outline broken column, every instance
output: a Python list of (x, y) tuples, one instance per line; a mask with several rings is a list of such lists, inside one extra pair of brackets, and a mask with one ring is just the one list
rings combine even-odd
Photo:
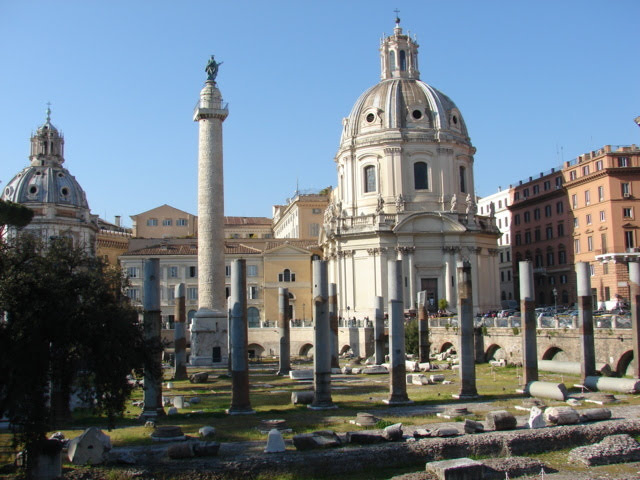
[(162, 365), (161, 322), (160, 291), (160, 267), (158, 258), (152, 258), (144, 261), (143, 268), (144, 272), (143, 289), (143, 326), (145, 346), (149, 353), (144, 368), (144, 407), (140, 417), (147, 419), (152, 419), (165, 414), (162, 403)]
[(174, 336), (174, 380), (183, 380), (187, 379), (186, 360), (186, 339), (185, 335), (186, 317), (185, 290), (185, 283), (180, 283), (175, 288), (175, 313)]
[(385, 337), (384, 314), (384, 300), (382, 296), (376, 296), (374, 299), (374, 309), (375, 313), (374, 324), (375, 354), (375, 365), (382, 365), (385, 361)]
[(463, 399), (470, 399), (478, 397), (476, 385), (475, 362), (474, 326), (473, 311), (473, 300), (471, 274), (471, 264), (466, 260), (457, 264), (458, 302), (459, 333), (458, 336), (458, 352), (460, 360), (460, 372), (461, 386), (460, 393), (454, 396), (454, 398)]
[(640, 263), (637, 261), (628, 261), (629, 276), (630, 296), (632, 325), (633, 371), (633, 377), (640, 380), (640, 293)]
[(538, 380), (537, 351), (536, 326), (535, 305), (535, 298), (532, 263), (529, 261), (520, 261), (519, 266), (520, 296), (523, 339), (523, 363), (524, 385)]
[(583, 383), (585, 378), (596, 374), (595, 361), (594, 329), (593, 320), (593, 311), (589, 265), (587, 262), (577, 262), (575, 267), (576, 271), (578, 303), (578, 324), (580, 335), (580, 346), (581, 374)]
[(279, 352), (279, 369), (276, 375), (288, 375), (291, 369), (290, 364), (290, 334), (289, 293), (288, 288), (284, 288), (280, 287), (278, 290), (278, 302), (279, 312), (278, 323), (279, 343), (280, 347)]
[(331, 336), (329, 320), (328, 281), (328, 273), (327, 262), (322, 260), (313, 260), (313, 311), (314, 333), (314, 399), (309, 408), (317, 410), (338, 408), (333, 402), (331, 396)]
[(231, 405), (227, 413), (233, 415), (255, 413), (250, 404), (249, 393), (248, 342), (247, 303), (246, 278), (246, 259), (237, 259), (231, 263), (231, 288), (229, 302), (229, 321), (231, 369), (232, 390), (231, 395)]
[(335, 283), (329, 283), (329, 320), (331, 336), (330, 337), (331, 341), (330, 344), (331, 368), (340, 368), (339, 361), (339, 348), (338, 325), (338, 313), (337, 286)]
[(419, 363), (424, 363), (429, 362), (429, 335), (428, 314), (426, 304), (426, 291), (421, 291), (418, 295), (419, 299), (418, 304), (418, 336), (419, 358)]
[(390, 405), (399, 405), (412, 403), (407, 396), (406, 385), (406, 378), (404, 318), (402, 279), (402, 260), (388, 260), (388, 300), (389, 327), (390, 337), (389, 341), (390, 369), (390, 399), (383, 401)]

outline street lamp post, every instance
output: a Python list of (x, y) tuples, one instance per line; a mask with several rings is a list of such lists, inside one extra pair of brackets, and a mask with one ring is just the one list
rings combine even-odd
[(554, 287), (552, 291), (554, 298), (554, 318), (557, 314), (557, 295), (558, 293), (557, 288)]

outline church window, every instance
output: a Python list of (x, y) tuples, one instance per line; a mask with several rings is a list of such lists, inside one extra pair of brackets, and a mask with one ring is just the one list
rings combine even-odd
[(369, 113), (366, 117), (366, 121), (369, 123), (372, 123), (375, 119), (375, 115), (373, 113)]
[(459, 169), (459, 175), (460, 191), (464, 193), (466, 193), (467, 189), (466, 188), (466, 169), (464, 166), (460, 166)]
[(418, 120), (422, 118), (422, 113), (421, 111), (416, 109), (417, 110), (413, 110), (412, 115), (412, 117), (416, 120)]
[(35, 194), (37, 191), (37, 186), (33, 185), (29, 188), (29, 193), (31, 194)]
[(390, 51), (389, 54), (389, 61), (390, 69), (391, 71), (395, 70), (395, 53), (394, 51)]
[(452, 120), (454, 125), (457, 125), (458, 123), (458, 119), (456, 115), (453, 115)]
[(61, 192), (62, 196), (66, 196), (65, 197), (69, 195), (69, 191), (68, 188), (64, 187), (61, 190)]
[(428, 181), (428, 165), (424, 162), (416, 162), (414, 165), (414, 186), (416, 190), (426, 190), (429, 188)]
[(399, 57), (400, 69), (401, 71), (405, 71), (406, 69), (406, 53), (403, 49), (402, 51), (401, 49)]
[(364, 192), (366, 193), (375, 192), (376, 190), (375, 166), (371, 165), (364, 168)]

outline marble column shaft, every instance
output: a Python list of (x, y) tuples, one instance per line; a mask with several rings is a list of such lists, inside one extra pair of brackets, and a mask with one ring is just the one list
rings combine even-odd
[(144, 367), (144, 407), (141, 416), (145, 418), (153, 418), (164, 414), (162, 402), (162, 361), (161, 328), (160, 283), (160, 263), (158, 258), (145, 259), (143, 266), (143, 328), (146, 347), (151, 353), (147, 358), (147, 362)]
[(411, 402), (407, 396), (406, 383), (406, 366), (404, 320), (402, 270), (402, 260), (388, 260), (388, 307), (390, 330), (390, 345), (389, 349), (390, 359), (390, 398), (384, 402), (391, 405), (396, 404), (406, 404)]
[(421, 291), (419, 294), (419, 299), (417, 307), (418, 319), (418, 337), (419, 359), (419, 363), (424, 363), (429, 362), (429, 353), (430, 349), (429, 340), (429, 333), (428, 314), (426, 306), (426, 291)]
[(313, 311), (314, 333), (314, 398), (309, 408), (318, 410), (336, 408), (331, 396), (331, 337), (329, 317), (328, 280), (327, 262), (323, 260), (313, 260)]
[(531, 382), (538, 381), (537, 345), (536, 330), (535, 297), (533, 273), (533, 269), (531, 261), (520, 261), (519, 266), (520, 296), (520, 307), (521, 311), (523, 343), (522, 347), (523, 357), (523, 364), (524, 384), (527, 385)]
[(174, 338), (174, 380), (184, 380), (187, 378), (186, 359), (186, 314), (185, 291), (185, 284), (181, 283), (175, 286), (175, 309)]
[(632, 323), (632, 337), (633, 359), (633, 375), (635, 379), (640, 379), (640, 293), (640, 262), (632, 261), (628, 263), (629, 275), (630, 296)]
[(330, 341), (331, 368), (340, 368), (339, 361), (339, 339), (338, 316), (338, 306), (337, 285), (334, 283), (329, 283), (329, 299), (328, 297), (329, 308)]
[(246, 271), (246, 259), (237, 259), (231, 263), (231, 294), (229, 300), (230, 325), (231, 373), (232, 388), (231, 397), (231, 406), (226, 413), (233, 414), (240, 414), (255, 413), (251, 407), (249, 395), (248, 337), (247, 302)]
[(384, 315), (384, 299), (381, 295), (374, 297), (374, 330), (375, 352), (375, 364), (378, 365), (385, 363), (385, 338)]
[(279, 343), (280, 347), (279, 352), (279, 369), (277, 373), (279, 375), (288, 375), (291, 369), (290, 364), (290, 336), (289, 293), (288, 288), (279, 287), (278, 292), (278, 302), (279, 312), (278, 323)]
[(459, 345), (458, 352), (460, 360), (460, 370), (461, 388), (460, 393), (456, 397), (462, 399), (474, 398), (478, 396), (476, 385), (474, 335), (473, 300), (472, 269), (471, 265), (468, 261), (458, 262), (457, 271), (458, 295), (458, 303), (459, 335), (458, 333)]
[(579, 310), (578, 315), (578, 322), (581, 346), (580, 352), (582, 381), (588, 376), (592, 376), (596, 375), (593, 315), (593, 303), (591, 293), (591, 287), (589, 263), (585, 262), (577, 262), (575, 266), (577, 283), (578, 306)]

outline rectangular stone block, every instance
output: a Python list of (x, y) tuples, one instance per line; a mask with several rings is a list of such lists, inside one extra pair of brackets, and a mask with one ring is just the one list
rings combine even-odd
[(290, 379), (297, 380), (313, 380), (314, 376), (313, 370), (309, 369), (301, 369), (299, 370), (291, 370), (289, 373)]
[(482, 463), (468, 458), (460, 458), (455, 459), (426, 463), (426, 471), (434, 474), (440, 480), (482, 480), (484, 467)]

